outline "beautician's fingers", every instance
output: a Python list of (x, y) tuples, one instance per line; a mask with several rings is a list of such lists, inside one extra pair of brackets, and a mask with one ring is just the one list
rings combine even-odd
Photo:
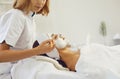
[(51, 36), (53, 40), (56, 40), (58, 38), (58, 34), (52, 34)]
[(54, 45), (54, 41), (53, 40), (49, 42), (50, 47), (53, 47)]
[(54, 43), (52, 39), (44, 41), (36, 48), (41, 52), (42, 52), (42, 54), (50, 52), (54, 49), (55, 45), (54, 47)]
[(51, 39), (44, 41), (42, 44), (47, 46), (54, 47), (54, 41)]

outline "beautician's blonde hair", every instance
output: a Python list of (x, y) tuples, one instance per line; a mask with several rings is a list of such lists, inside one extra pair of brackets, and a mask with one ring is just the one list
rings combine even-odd
[[(18, 9), (23, 11), (27, 14), (28, 14), (30, 10), (29, 9), (31, 2), (31, 0), (15, 0), (14, 5), (13, 3), (13, 8)], [(44, 6), (37, 14), (42, 14), (44, 17), (44, 15), (48, 15), (49, 13), (49, 0), (46, 0), (46, 2)]]

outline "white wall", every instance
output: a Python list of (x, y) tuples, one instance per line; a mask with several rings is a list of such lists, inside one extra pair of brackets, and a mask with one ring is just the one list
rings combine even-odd
[(112, 44), (112, 41), (111, 41), (114, 34), (119, 33), (120, 33), (120, 0), (51, 0), (51, 11), (50, 16), (39, 19), (39, 23), (38, 20), (39, 17), (37, 17), (37, 26), (39, 26), (38, 30), (40, 33), (49, 32), (61, 33), (65, 35), (73, 42), (80, 43), (84, 43), (87, 36), (89, 34), (91, 38), (91, 41), (94, 42), (103, 43), (103, 39), (101, 35), (99, 33), (99, 28), (101, 21), (105, 21), (107, 26), (107, 34), (106, 41), (108, 44)]
[(12, 8), (12, 4), (13, 2), (12, 1), (14, 0), (0, 0), (0, 16), (10, 9)]
[(91, 38), (91, 41), (94, 42), (103, 43), (103, 39), (101, 35), (99, 33), (99, 29), (100, 23), (101, 21), (105, 21), (107, 26), (107, 36), (106, 40), (108, 44), (111, 44), (111, 40), (114, 34), (119, 33), (120, 33), (120, 0), (51, 0), (51, 11), (50, 16), (42, 18), (43, 19), (38, 19), (40, 17), (37, 17), (37, 22), (37, 26), (39, 26), (38, 30), (40, 33), (49, 32), (57, 33), (61, 33), (65, 35), (73, 42), (80, 43), (84, 43), (87, 35), (89, 34)]

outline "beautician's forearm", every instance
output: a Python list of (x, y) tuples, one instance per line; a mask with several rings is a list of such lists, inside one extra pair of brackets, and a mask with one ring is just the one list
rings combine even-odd
[[(0, 51), (0, 62), (9, 62), (18, 60), (22, 59), (36, 55), (40, 53), (40, 51), (39, 51), (34, 48), (33, 49), (25, 50), (6, 50)], [(42, 55), (42, 52), (41, 53)]]

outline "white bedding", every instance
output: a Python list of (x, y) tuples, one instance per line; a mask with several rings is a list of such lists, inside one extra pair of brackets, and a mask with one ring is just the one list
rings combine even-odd
[(4, 74), (0, 75), (0, 79), (11, 79), (11, 75), (8, 73), (9, 74)]
[(120, 46), (108, 47), (102, 45), (98, 45), (97, 44), (93, 45), (90, 45), (85, 48), (85, 50), (82, 49), (81, 54), (80, 67), (78, 64), (78, 69), (80, 69), (80, 71), (78, 72), (74, 72), (68, 71), (64, 69), (59, 69), (56, 67), (55, 67), (54, 63), (52, 63), (48, 61), (39, 60), (39, 57), (37, 57), (37, 59), (34, 57), (28, 58), (20, 61), (16, 64), (13, 67), (11, 71), (11, 76), (12, 74), (13, 79), (120, 79), (120, 62), (119, 64), (120, 58)]
[(20, 61), (16, 64), (14, 66), (11, 71), (12, 79), (78, 79), (81, 77), (79, 76), (74, 72), (71, 72), (67, 70), (61, 69), (56, 68), (53, 64), (53, 63), (47, 61), (39, 60), (38, 59), (43, 56), (39, 56), (38, 58), (37, 56), (37, 60), (35, 57), (25, 59), (21, 61)]
[[(87, 75), (86, 78), (88, 79), (120, 79), (120, 45), (111, 47), (102, 45), (100, 44), (92, 44), (85, 46), (81, 48), (81, 55), (79, 60), (76, 66), (76, 69), (79, 73), (84, 75), (87, 74)], [(87, 77), (88, 77), (90, 78), (88, 78)]]

